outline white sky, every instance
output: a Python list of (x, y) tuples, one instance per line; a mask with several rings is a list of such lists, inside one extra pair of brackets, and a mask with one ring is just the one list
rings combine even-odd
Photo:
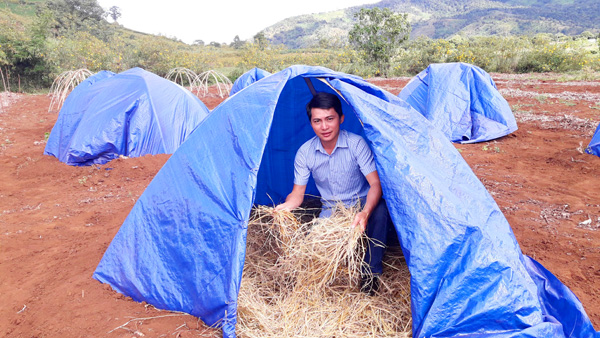
[(213, 41), (221, 43), (231, 43), (237, 34), (241, 40), (248, 40), (261, 30), (282, 20), (290, 17), (299, 15), (325, 12), (365, 4), (378, 2), (380, 0), (298, 0), (293, 1), (279, 0), (229, 0), (170, 0), (166, 1), (130, 0), (98, 0), (99, 4), (106, 10), (113, 6), (120, 7), (122, 16), (117, 20), (120, 24), (127, 28), (147, 33), (165, 35), (169, 37), (176, 37), (186, 43), (191, 43), (199, 38), (207, 44)]

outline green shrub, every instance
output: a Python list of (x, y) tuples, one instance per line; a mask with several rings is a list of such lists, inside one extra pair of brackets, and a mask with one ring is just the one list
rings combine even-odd
[(61, 37), (52, 41), (48, 59), (53, 64), (54, 64), (59, 72), (70, 70), (85, 68), (93, 72), (102, 70), (111, 69), (113, 65), (113, 52), (109, 44), (93, 36), (85, 31), (75, 33), (72, 38)]
[(496, 36), (466, 38), (457, 36), (447, 40), (442, 39), (434, 40), (427, 38), (420, 38), (410, 41), (395, 58), (393, 71), (393, 75), (414, 75), (433, 63), (460, 62), (466, 62), (480, 67), (488, 72), (515, 73), (540, 72), (561, 72), (578, 71), (586, 69), (596, 70), (600, 69), (600, 56), (595, 53), (595, 48), (590, 48), (587, 39), (559, 36), (548, 34), (539, 34), (533, 37), (519, 36), (500, 37)]
[(283, 48), (280, 46), (275, 46), (253, 43), (249, 43), (242, 48), (241, 59), (239, 66), (244, 69), (250, 69), (257, 67), (270, 72), (275, 72), (283, 68), (283, 60), (276, 56), (281, 53)]
[(11, 89), (33, 89), (51, 84), (50, 74), (52, 67), (47, 62), (47, 39), (49, 23), (50, 18), (46, 16), (40, 16), (29, 25), (25, 25), (18, 20), (17, 16), (4, 12), (0, 17), (0, 64), (3, 68)]

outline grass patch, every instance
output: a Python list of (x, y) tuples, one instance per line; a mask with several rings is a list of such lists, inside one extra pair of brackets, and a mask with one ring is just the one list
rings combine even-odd
[(570, 106), (574, 106), (577, 104), (574, 102), (566, 100), (560, 99), (559, 98), (559, 102), (565, 105)]
[(501, 149), (497, 146), (493, 146), (493, 147), (488, 144), (486, 144), (482, 146), (482, 150), (487, 151), (492, 151), (496, 153), (500, 153), (501, 151)]
[(600, 80), (600, 71), (596, 71), (588, 68), (584, 68), (584, 69), (577, 71), (559, 74), (557, 74), (556, 82), (560, 82), (583, 81), (596, 81)]
[(524, 107), (533, 107), (536, 105), (532, 104), (515, 104), (511, 106), (511, 110), (516, 114), (531, 114), (532, 112), (533, 111), (521, 109)]
[(548, 97), (549, 96), (541, 94), (543, 95), (538, 95), (534, 98), (540, 103), (543, 104), (547, 102)]

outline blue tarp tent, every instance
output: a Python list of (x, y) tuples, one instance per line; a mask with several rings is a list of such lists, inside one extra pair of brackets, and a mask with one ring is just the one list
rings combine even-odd
[(170, 81), (139, 68), (134, 68), (118, 74), (104, 71), (91, 76), (76, 87), (66, 99), (49, 137), (44, 153), (56, 157), (62, 162), (72, 165), (81, 165), (102, 164), (120, 156), (138, 157), (148, 154), (173, 153), (209, 113), (207, 107), (195, 96), (184, 88)]
[(230, 96), (234, 95), (234, 94), (243, 89), (249, 85), (272, 74), (268, 72), (259, 68), (253, 68), (240, 76), (233, 84), (230, 92)]
[(453, 142), (470, 143), (487, 141), (507, 135), (517, 130), (517, 124), (511, 109), (507, 102), (498, 91), (494, 82), (487, 72), (476, 66), (464, 63), (449, 63), (445, 64), (432, 64), (412, 79), (398, 95), (401, 99), (405, 101), (418, 111)]
[(234, 337), (237, 312), (237, 299), (244, 265), (247, 224), (253, 203), (268, 204), (281, 201), (293, 187), (293, 156), (300, 145), (314, 135), (306, 116), (305, 105), (311, 98), (311, 88), (340, 95), (346, 116), (342, 128), (364, 135), (373, 151), (383, 190), (411, 275), (411, 294), (414, 337), (599, 337), (576, 296), (550, 273), (532, 259), (523, 255), (508, 222), (493, 199), (449, 140), (426, 119), (405, 102), (359, 78), (319, 67), (293, 66), (255, 83), (220, 104), (165, 164), (136, 203), (105, 253), (93, 276), (119, 292), (163, 309), (182, 311), (200, 317), (205, 323), (222, 327), (224, 337)]
[(591, 154), (598, 156), (600, 156), (600, 124), (599, 124), (589, 144), (586, 149), (586, 153)]

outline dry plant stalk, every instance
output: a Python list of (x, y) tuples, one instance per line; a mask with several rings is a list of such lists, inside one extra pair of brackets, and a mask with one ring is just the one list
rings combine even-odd
[(224, 75), (214, 70), (210, 70), (199, 74), (194, 81), (194, 85), (201, 89), (202, 96), (207, 96), (209, 92), (210, 83), (214, 82), (217, 89), (219, 97), (223, 98), (225, 95), (229, 95), (229, 93), (233, 85), (231, 81)]
[(75, 87), (85, 80), (85, 79), (93, 74), (89, 69), (79, 69), (77, 70), (70, 70), (62, 73), (56, 77), (50, 89), (49, 94), (52, 98), (49, 107), (48, 112), (60, 110), (66, 98)]
[(181, 67), (177, 67), (170, 70), (165, 77), (167, 79), (185, 88), (185, 84), (189, 85), (190, 91), (196, 95), (198, 95), (202, 87), (197, 86), (197, 82), (196, 79), (198, 75), (193, 71), (187, 68)]
[(7, 82), (4, 76), (4, 71), (3, 73), (2, 68), (0, 68), (0, 76), (1, 76), (4, 89), (5, 92), (10, 92), (10, 85), (9, 82), (7, 87)]
[(255, 208), (248, 227), (246, 260), (238, 302), (238, 323), (236, 330), (238, 336), (251, 338), (282, 337), (410, 337), (411, 325), (409, 275), (401, 253), (390, 251), (385, 260), (386, 268), (382, 277), (382, 285), (378, 294), (372, 297), (360, 292), (358, 285), (367, 239), (358, 229), (349, 227), (357, 211), (354, 207), (349, 210), (340, 205), (330, 218), (319, 218), (306, 222), (299, 221), (298, 212), (276, 212), (271, 208), (260, 206)]

